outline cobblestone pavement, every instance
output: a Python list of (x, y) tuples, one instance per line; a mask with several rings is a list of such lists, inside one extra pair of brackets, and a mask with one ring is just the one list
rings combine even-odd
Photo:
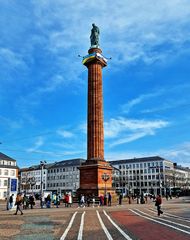
[(13, 215), (14, 211), (7, 211), (3, 209), (5, 205), (0, 205), (0, 240), (48, 240), (65, 239), (70, 240), (75, 239), (94, 240), (117, 239), (121, 240), (125, 239), (132, 240), (140, 239), (169, 240), (190, 240), (190, 203), (189, 199), (180, 198), (182, 199), (174, 199), (169, 201), (165, 201), (162, 208), (164, 212), (163, 216), (158, 217), (155, 208), (154, 203), (140, 205), (135, 203), (130, 205), (125, 203), (121, 206), (115, 205), (111, 207), (93, 207), (78, 208), (75, 204), (70, 208), (65, 208), (61, 205), (60, 208), (41, 209), (39, 208), (24, 210), (24, 215)]

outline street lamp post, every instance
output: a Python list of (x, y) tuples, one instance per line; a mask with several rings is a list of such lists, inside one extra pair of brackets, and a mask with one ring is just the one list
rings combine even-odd
[(41, 201), (41, 207), (43, 207), (42, 204), (43, 190), (43, 170), (46, 163), (46, 161), (40, 161), (41, 171), (41, 199), (40, 197)]

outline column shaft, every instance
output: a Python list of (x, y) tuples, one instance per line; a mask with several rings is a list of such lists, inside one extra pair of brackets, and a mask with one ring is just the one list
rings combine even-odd
[(96, 62), (92, 62), (92, 63), (88, 65), (88, 117), (87, 146), (87, 152), (88, 150), (87, 156), (87, 160), (91, 160), (95, 159), (100, 160), (104, 160), (104, 139), (103, 118), (103, 109), (102, 76), (102, 65), (98, 61)]

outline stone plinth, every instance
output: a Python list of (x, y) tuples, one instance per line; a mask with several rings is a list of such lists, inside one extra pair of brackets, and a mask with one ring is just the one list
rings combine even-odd
[[(79, 191), (84, 194), (89, 195), (87, 194), (98, 196), (102, 194), (103, 196), (105, 193), (106, 192), (113, 192), (112, 183), (112, 168), (108, 163), (100, 164), (90, 164), (86, 161), (80, 168), (80, 187)], [(106, 181), (106, 184), (105, 182), (102, 178), (103, 174), (105, 174), (105, 173), (109, 175), (109, 180)]]

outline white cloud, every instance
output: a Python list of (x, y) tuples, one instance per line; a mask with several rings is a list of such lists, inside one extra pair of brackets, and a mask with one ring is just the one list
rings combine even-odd
[[(190, 37), (189, 25), (190, 9), (190, 0), (175, 0), (169, 1), (161, 0), (157, 1), (147, 0), (133, 1), (129, 0), (123, 1), (119, 0), (110, 5), (110, 0), (105, 0), (79, 1), (75, 0), (67, 1), (58, 0), (54, 1), (48, 0), (33, 0), (24, 4), (13, 1), (1, 1), (0, 6), (1, 17), (0, 26), (0, 33), (1, 37), (0, 42), (1, 47), (0, 51), (1, 65), (1, 75), (0, 82), (3, 78), (2, 75), (11, 77), (16, 86), (12, 88), (16, 93), (11, 99), (15, 103), (17, 111), (19, 111), (30, 119), (30, 115), (31, 107), (36, 107), (40, 102), (40, 96), (44, 94), (51, 94), (60, 88), (64, 89), (73, 83), (72, 89), (84, 84), (86, 84), (86, 78), (81, 79), (81, 75), (85, 70), (77, 57), (78, 53), (85, 56), (90, 45), (89, 37), (92, 23), (95, 22), (100, 28), (100, 45), (105, 56), (112, 56), (110, 63), (112, 70), (116, 69), (120, 70), (130, 64), (134, 64), (138, 61), (142, 61), (146, 64), (151, 64), (157, 61), (169, 61), (180, 54), (186, 52), (190, 52), (188, 43), (184, 49), (184, 44), (189, 41)], [(160, 129), (168, 126), (168, 122), (161, 120), (150, 121), (119, 118), (114, 118), (105, 123), (105, 138), (111, 142), (113, 138), (117, 144), (133, 141), (140, 138), (154, 134)], [(123, 105), (123, 111), (128, 112), (135, 106), (160, 95), (156, 92), (140, 95)], [(37, 151), (40, 146), (40, 141), (35, 144), (33, 149)], [(23, 71), (17, 71), (21, 69), (28, 70), (26, 76), (22, 77)], [(7, 81), (4, 82), (10, 92), (11, 87)], [(1, 90), (5, 97), (9, 91)], [(72, 137), (69, 133), (64, 133), (65, 137)], [(31, 115), (31, 121), (36, 121)], [(10, 22), (5, 27), (5, 22)], [(15, 77), (15, 68), (17, 76)]]
[[(20, 38), (25, 36), (28, 29), (34, 30), (30, 34), (30, 38), (26, 38), (23, 44), (22, 53), (27, 53), (27, 57), (31, 56), (35, 49), (33, 47), (40, 46), (44, 50), (54, 56), (55, 61), (64, 56), (67, 61), (66, 65), (69, 66), (71, 60), (73, 64), (79, 61), (76, 57), (78, 53), (85, 54), (90, 44), (89, 37), (90, 33), (91, 23), (95, 22), (100, 28), (101, 33), (100, 38), (101, 45), (109, 55), (114, 56), (112, 60), (113, 64), (118, 63), (124, 64), (141, 59), (149, 64), (151, 62), (171, 53), (170, 50), (166, 51), (166, 49), (157, 51), (153, 47), (160, 46), (167, 42), (169, 49), (182, 50), (182, 44), (189, 39), (189, 31), (187, 27), (189, 22), (190, 8), (189, 0), (171, 1), (160, 0), (155, 3), (150, 0), (146, 0), (137, 2), (128, 0), (124, 1), (118, 1), (111, 5), (109, 0), (101, 1), (66, 1), (58, 0), (54, 2), (47, 0), (45, 1), (32, 1), (31, 5), (28, 4), (28, 8), (21, 7), (15, 3), (13, 7), (17, 9), (14, 16), (11, 3), (6, 9), (11, 9), (12, 16), (19, 25), (19, 28), (7, 29), (11, 31), (6, 31), (6, 35), (10, 34), (13, 40), (12, 44), (16, 45)], [(20, 7), (25, 14), (30, 14), (30, 18), (23, 22), (22, 15), (17, 14)], [(77, 78), (79, 73), (76, 73)]]
[[(85, 1), (81, 2), (75, 1), (70, 2), (56, 1), (56, 4), (49, 1), (45, 4), (36, 0), (33, 3), (37, 25), (39, 29), (49, 36), (48, 49), (56, 53), (60, 52), (64, 49), (74, 49), (78, 51), (87, 50), (85, 46), (89, 45), (90, 24), (95, 21), (101, 30), (101, 46), (108, 51), (114, 57), (112, 62), (115, 62), (123, 64), (135, 61), (141, 59), (149, 64), (158, 59), (166, 59), (166, 56), (178, 48), (181, 52), (181, 46), (185, 41), (189, 39), (189, 32), (187, 28), (189, 20), (190, 8), (189, 1), (185, 0), (177, 1), (168, 1), (160, 0), (155, 3), (150, 0), (139, 1), (141, 2), (127, 1), (119, 1), (111, 5), (109, 1), (90, 1)], [(153, 47), (160, 46), (166, 42), (169, 43), (168, 50), (158, 51)], [(53, 27), (55, 23), (56, 28)]]
[[(15, 75), (17, 75), (20, 71), (23, 75), (28, 69), (28, 67), (26, 64), (22, 55), (18, 51), (14, 51), (8, 48), (0, 48), (0, 81), (1, 85), (3, 82), (3, 86), (5, 86), (11, 82), (14, 84), (15, 79)], [(19, 78), (17, 81), (17, 84), (22, 81)], [(1, 94), (4, 94), (3, 90)], [(13, 78), (14, 80), (13, 82)]]
[(105, 125), (105, 137), (107, 140), (114, 139), (114, 141), (112, 140), (113, 143), (110, 144), (110, 147), (116, 146), (122, 144), (129, 142), (131, 142), (143, 137), (147, 136), (154, 135), (158, 129), (166, 128), (169, 124), (169, 122), (161, 120), (153, 120), (155, 121), (145, 120), (128, 119), (121, 117), (116, 119), (112, 119), (108, 122), (105, 122), (104, 127)]
[(141, 157), (155, 156), (155, 153), (153, 154), (149, 152), (131, 151), (127, 150), (129, 151), (124, 152), (126, 151), (109, 151), (105, 153), (105, 158), (107, 161), (116, 160), (129, 159)]
[[(155, 135), (158, 130), (166, 127), (170, 124), (168, 121), (160, 120), (146, 120), (130, 119), (122, 117), (117, 117), (119, 118), (112, 118), (108, 121), (104, 123), (104, 132), (105, 140), (110, 147), (116, 146), (122, 144), (129, 142), (131, 142), (141, 138), (147, 136)], [(85, 124), (81, 124), (78, 129), (83, 132), (81, 133), (87, 134), (87, 125)]]
[(75, 156), (73, 157), (78, 158), (79, 156), (79, 154), (84, 154), (84, 151), (80, 150), (82, 151), (78, 150), (79, 151), (76, 150), (74, 151), (63, 151), (62, 156), (65, 156), (63, 157), (68, 156)]
[(121, 117), (120, 117), (116, 119), (112, 119), (108, 122), (105, 122), (105, 137), (110, 138), (119, 136), (118, 135), (118, 134), (123, 132), (124, 131), (134, 131), (145, 130), (145, 129), (150, 132), (151, 134), (152, 130), (161, 128), (166, 127), (169, 123), (165, 121), (161, 120), (149, 121), (151, 120), (144, 120), (128, 119)]
[[(150, 99), (154, 99), (158, 101), (158, 107), (150, 108), (142, 110), (139, 111), (142, 113), (151, 113), (165, 110), (182, 106), (189, 105), (189, 95), (185, 94), (181, 96), (181, 92), (187, 91), (190, 89), (190, 85), (188, 84), (179, 84), (181, 85), (176, 85), (172, 87), (168, 88), (164, 88), (157, 90), (153, 90), (151, 91), (153, 92), (140, 95), (124, 104), (120, 107), (122, 112), (125, 113), (129, 113), (133, 107), (134, 107), (142, 103), (142, 104), (149, 100), (148, 103), (149, 104), (151, 103)], [(160, 98), (162, 98), (166, 100), (164, 101), (160, 102)]]
[(149, 151), (133, 151), (127, 150), (126, 152), (124, 151), (108, 151), (105, 156), (106, 160), (112, 160), (129, 159), (142, 157), (159, 156), (164, 158), (173, 162), (175, 162), (179, 165), (185, 166), (190, 168), (190, 142), (185, 142), (178, 145), (161, 149), (157, 149)]
[(85, 152), (79, 150), (77, 151), (78, 150), (73, 150), (57, 151), (47, 151), (39, 150), (29, 149), (26, 151), (33, 153), (41, 154), (46, 157), (44, 158), (47, 159), (47, 157), (53, 157), (53, 161), (54, 160), (58, 158), (59, 160), (66, 159), (67, 156), (71, 156), (71, 154), (74, 158), (78, 158), (78, 154), (81, 154)]
[(163, 92), (164, 91), (160, 90), (158, 91), (157, 91), (153, 93), (143, 94), (139, 96), (138, 97), (133, 99), (127, 103), (122, 105), (121, 107), (122, 111), (122, 112), (127, 113), (131, 110), (132, 106), (133, 108), (134, 106), (139, 104), (146, 100), (151, 99), (149, 98), (154, 98), (161, 95)]
[(66, 82), (63, 76), (58, 74), (56, 75), (51, 78), (45, 83), (43, 87), (41, 87), (37, 88), (36, 93), (32, 95), (34, 95), (44, 93), (52, 92), (56, 90), (59, 87), (65, 84)]
[(160, 149), (160, 153), (164, 156), (169, 159), (171, 159), (175, 162), (182, 165), (183, 166), (189, 166), (190, 168), (190, 142), (185, 142), (180, 144), (167, 149), (161, 150)]
[(168, 100), (164, 102), (161, 106), (153, 108), (141, 110), (141, 113), (155, 113), (163, 111), (166, 111), (174, 108), (187, 107), (189, 106), (189, 101), (184, 100), (170, 101), (169, 102)]
[(57, 148), (57, 147), (62, 149), (73, 150), (77, 147), (75, 146), (73, 146), (75, 145), (68, 142), (69, 141), (65, 142), (67, 141), (62, 142), (58, 141), (60, 142), (56, 142), (56, 141), (52, 143), (53, 146)]
[(134, 141), (139, 139), (148, 135), (154, 135), (151, 133), (146, 132), (143, 132), (139, 133), (134, 133), (130, 135), (129, 133), (129, 135), (125, 137), (126, 136), (120, 137), (122, 138), (114, 141), (112, 141), (114, 142), (110, 144), (110, 147), (112, 147), (122, 144)]
[(39, 136), (35, 142), (33, 147), (27, 149), (26, 151), (31, 152), (41, 151), (39, 149), (39, 148), (44, 145), (44, 138), (40, 137)]
[(72, 132), (65, 130), (61, 129), (57, 131), (57, 134), (64, 138), (70, 138), (74, 137), (74, 134)]
[[(65, 1), (57, 0), (55, 3), (49, 0), (43, 1), (33, 1), (25, 5), (9, 3), (0, 3), (2, 9), (6, 9), (7, 13), (2, 16), (4, 20), (11, 14), (12, 20), (4, 32), (1, 33), (2, 39), (2, 50), (5, 55), (7, 60), (15, 64), (24, 66), (29, 65), (30, 67), (37, 63), (47, 62), (42, 70), (45, 71), (38, 79), (38, 85), (31, 87), (31, 82), (29, 81), (28, 86), (30, 89), (30, 93), (25, 95), (25, 104), (34, 102), (39, 104), (40, 100), (39, 94), (50, 93), (56, 90), (60, 87), (65, 87), (72, 84), (74, 88), (84, 84), (84, 79), (81, 79), (81, 73), (85, 71), (77, 57), (78, 53), (85, 56), (90, 44), (89, 35), (90, 35), (91, 23), (95, 22), (100, 28), (101, 33), (100, 38), (100, 45), (105, 50), (105, 54), (113, 57), (111, 63), (112, 69), (135, 62), (141, 60), (149, 64), (159, 59), (164, 60), (168, 54), (184, 52), (183, 45), (190, 37), (189, 27), (190, 4), (188, 0), (176, 0), (170, 1), (160, 0), (155, 3), (151, 0), (146, 0), (137, 2), (128, 0), (124, 1), (118, 1), (111, 5), (108, 0), (103, 1)], [(137, 99), (128, 104), (132, 107), (143, 99)], [(161, 46), (167, 42), (167, 49)], [(11, 48), (6, 47), (7, 40)], [(4, 27), (0, 25), (0, 32)], [(9, 67), (6, 72), (12, 71)], [(38, 60), (38, 52), (41, 57)], [(25, 84), (26, 78), (22, 78)], [(155, 49), (159, 46), (159, 51)], [(185, 51), (189, 51), (186, 46)], [(19, 12), (23, 12), (22, 16)]]
[(21, 55), (17, 54), (11, 50), (7, 48), (0, 48), (0, 62), (5, 64), (6, 65), (13, 67), (21, 66), (25, 66), (25, 62), (23, 60)]

